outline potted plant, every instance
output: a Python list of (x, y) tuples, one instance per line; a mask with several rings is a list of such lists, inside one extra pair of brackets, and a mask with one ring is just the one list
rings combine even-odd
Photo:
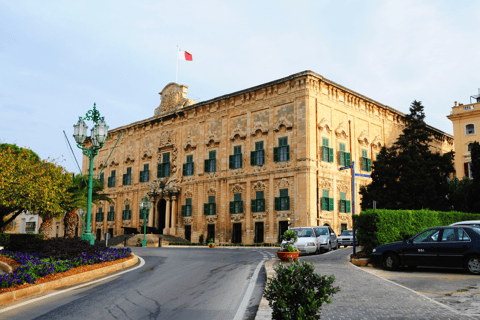
[(137, 247), (141, 247), (142, 243), (141, 239), (139, 238), (137, 238), (137, 242), (136, 245)]
[(296, 248), (295, 243), (296, 242), (298, 238), (296, 233), (292, 230), (286, 230), (282, 238), (284, 240), (281, 245), (281, 248), (275, 253), (277, 253), (277, 257), (285, 261), (289, 261), (290, 259), (295, 260), (297, 259), (300, 253), (300, 251)]
[(208, 244), (209, 248), (215, 248), (215, 244), (213, 240), (214, 239), (210, 239), (210, 240)]

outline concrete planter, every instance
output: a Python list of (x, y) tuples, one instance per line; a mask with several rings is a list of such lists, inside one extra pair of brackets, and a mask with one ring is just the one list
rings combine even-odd
[(357, 266), (359, 266), (363, 267), (367, 265), (369, 261), (369, 258), (360, 258), (356, 259), (352, 258), (351, 261), (351, 263)]

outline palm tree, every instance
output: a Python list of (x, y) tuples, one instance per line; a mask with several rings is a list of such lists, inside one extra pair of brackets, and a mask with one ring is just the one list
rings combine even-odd
[[(73, 238), (75, 235), (75, 229), (77, 226), (77, 216), (76, 211), (79, 209), (87, 210), (88, 194), (88, 176), (77, 175), (72, 177), (72, 183), (67, 192), (69, 193), (69, 201), (66, 207), (67, 212), (64, 218), (65, 232), (65, 238)], [(101, 193), (105, 187), (97, 180), (95, 180), (92, 189), (92, 204), (98, 205), (100, 201), (108, 201), (110, 204), (113, 200), (105, 194)]]

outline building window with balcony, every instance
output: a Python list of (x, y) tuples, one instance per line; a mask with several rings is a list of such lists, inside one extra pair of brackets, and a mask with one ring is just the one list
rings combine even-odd
[(362, 150), (362, 155), (361, 160), (362, 166), (362, 170), (365, 171), (371, 172), (371, 159), (368, 158), (368, 154), (367, 150)]
[(341, 191), (340, 196), (340, 212), (343, 213), (350, 213), (351, 207), (350, 201), (346, 200), (346, 193), (342, 193)]
[(102, 208), (98, 208), (98, 212), (96, 214), (96, 222), (103, 222), (104, 220), (104, 215), (103, 210)]
[(204, 206), (204, 215), (215, 215), (216, 213), (216, 209), (215, 196), (209, 196), (208, 199), (208, 203), (205, 203)]
[(256, 199), (252, 199), (251, 202), (251, 208), (252, 212), (265, 212), (265, 206), (264, 191), (256, 191)]
[(229, 156), (229, 169), (235, 169), (242, 168), (242, 155), (241, 146), (235, 146), (234, 149), (234, 154)]
[(186, 217), (192, 216), (192, 199), (190, 198), (186, 198), (185, 201), (185, 205), (182, 205), (181, 210), (181, 216)]
[(110, 209), (108, 213), (107, 214), (107, 221), (114, 221), (115, 219), (115, 217), (114, 206), (110, 206)]
[(280, 162), (289, 161), (290, 159), (290, 155), (288, 141), (288, 137), (281, 137), (283, 138), (279, 138), (279, 146), (274, 148), (274, 162)]
[(475, 128), (474, 124), (467, 124), (466, 127), (466, 135), (471, 135), (475, 134)]
[(252, 151), (251, 154), (251, 165), (254, 166), (259, 165), (263, 165), (265, 162), (265, 156), (264, 145), (263, 141), (261, 141), (255, 143), (255, 151)]
[(186, 163), (183, 164), (183, 176), (190, 176), (194, 174), (194, 168), (193, 155), (187, 155), (186, 159)]
[(234, 194), (234, 201), (230, 201), (230, 214), (234, 214), (243, 213), (243, 207), (242, 194), (240, 193), (236, 193), (238, 194)]
[(329, 198), (329, 190), (323, 190), (323, 195), (321, 200), (322, 204), (322, 210), (325, 211), (334, 211), (334, 200), (333, 198)]
[(169, 152), (167, 153), (162, 154), (162, 163), (159, 163), (157, 166), (157, 178), (163, 178), (170, 177), (170, 154)]
[(290, 198), (288, 194), (288, 189), (280, 189), (279, 192), (280, 196), (279, 197), (275, 197), (275, 211), (283, 211), (290, 210)]
[(329, 162), (333, 162), (334, 160), (334, 150), (333, 148), (329, 148), (329, 139), (327, 138), (322, 138), (322, 161)]
[(115, 179), (116, 171), (114, 170), (111, 171), (111, 175), (112, 176), (108, 177), (108, 182), (107, 180), (108, 187), (115, 187)]
[(214, 149), (213, 151), (209, 151), (209, 158), (205, 160), (204, 169), (205, 172), (208, 173), (215, 172), (216, 170), (216, 152)]
[(131, 220), (131, 211), (129, 205), (125, 205), (125, 210), (122, 211), (122, 220)]
[(127, 169), (126, 175), (125, 173), (123, 176), (123, 185), (131, 185), (131, 178), (132, 176), (131, 171), (131, 167), (130, 167), (128, 168)]
[(351, 164), (351, 154), (347, 152), (345, 152), (345, 144), (341, 143), (339, 143), (339, 164), (342, 166), (350, 166)]
[(143, 183), (144, 182), (149, 182), (149, 164), (144, 164), (144, 166), (143, 171), (140, 171), (139, 180), (139, 182)]

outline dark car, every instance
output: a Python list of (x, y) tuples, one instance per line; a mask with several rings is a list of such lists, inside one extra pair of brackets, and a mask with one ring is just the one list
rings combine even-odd
[(472, 274), (480, 274), (480, 228), (465, 226), (446, 226), (440, 227), (428, 228), (415, 236), (403, 242), (396, 242), (376, 247), (373, 251), (370, 257), (374, 265), (382, 265), (388, 270), (396, 270), (400, 266), (406, 266), (410, 267), (423, 266), (454, 267), (465, 268)]

